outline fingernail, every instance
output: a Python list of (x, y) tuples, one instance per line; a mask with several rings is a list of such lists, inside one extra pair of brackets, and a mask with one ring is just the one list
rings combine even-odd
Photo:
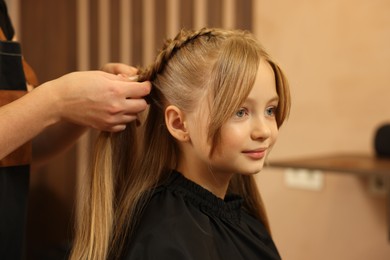
[(136, 75), (128, 77), (128, 79), (134, 81), (138, 81), (138, 75)]

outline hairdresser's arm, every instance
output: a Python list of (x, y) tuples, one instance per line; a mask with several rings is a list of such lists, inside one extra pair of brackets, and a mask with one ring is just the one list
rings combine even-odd
[(101, 130), (113, 132), (123, 130), (126, 124), (136, 118), (136, 114), (146, 108), (146, 103), (141, 97), (149, 93), (150, 89), (149, 83), (143, 83), (131, 82), (125, 77), (98, 71), (80, 72), (71, 73), (52, 81), (45, 83), (23, 97), (11, 103), (0, 108), (0, 158), (4, 157), (24, 143), (33, 138), (46, 129), (34, 142), (35, 159), (40, 160), (48, 154), (52, 154), (69, 146), (85, 131), (86, 127), (91, 127)]
[[(146, 102), (142, 97), (148, 94), (150, 90), (149, 83), (140, 83), (129, 81), (128, 76), (136, 73), (135, 69), (122, 64), (109, 64), (102, 68), (109, 72), (121, 75), (108, 74), (101, 72), (94, 72), (96, 75), (83, 75), (77, 73), (64, 85), (68, 86), (64, 93), (60, 93), (62, 97), (68, 97), (63, 103), (60, 122), (48, 128), (33, 141), (33, 159), (34, 163), (41, 163), (68, 148), (86, 131), (87, 127), (91, 127), (99, 130), (115, 132), (125, 129), (126, 124), (136, 119), (138, 113), (142, 111), (146, 108)], [(62, 85), (58, 85), (54, 87), (60, 90)]]

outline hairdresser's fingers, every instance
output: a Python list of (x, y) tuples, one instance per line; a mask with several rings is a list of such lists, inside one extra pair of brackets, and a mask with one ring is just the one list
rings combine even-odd
[(129, 76), (131, 77), (120, 75), (113, 75), (106, 73), (106, 77), (111, 80), (114, 80), (115, 82), (116, 89), (120, 95), (124, 96), (127, 98), (136, 98), (143, 97), (149, 94), (151, 90), (151, 83), (148, 81), (141, 82), (137, 82), (137, 77), (135, 76)]
[(121, 115), (117, 117), (117, 120), (118, 122), (107, 127), (106, 127), (105, 131), (113, 132), (117, 132), (122, 131), (125, 129), (127, 124), (132, 122), (136, 120), (137, 126), (141, 123), (137, 114), (133, 114), (131, 115)]
[(107, 63), (100, 69), (103, 71), (113, 74), (120, 74), (128, 76), (132, 76), (136, 74), (137, 73), (137, 69), (134, 67), (121, 63)]
[(126, 124), (119, 124), (121, 125), (116, 125), (111, 127), (106, 130), (106, 131), (111, 132), (118, 132), (122, 131), (126, 129)]
[(136, 98), (138, 99), (126, 99), (124, 104), (123, 107), (124, 107), (122, 113), (122, 114), (127, 115), (134, 115), (143, 111), (147, 108), (147, 103), (145, 99), (141, 98)]
[(125, 98), (138, 98), (143, 97), (149, 94), (151, 90), (151, 83), (147, 81), (145, 82), (133, 82), (125, 89), (125, 93), (123, 94), (127, 97)]

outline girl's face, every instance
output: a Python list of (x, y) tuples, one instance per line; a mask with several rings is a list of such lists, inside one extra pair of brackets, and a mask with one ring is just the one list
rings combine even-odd
[(211, 147), (207, 140), (207, 125), (208, 113), (207, 104), (199, 104), (199, 110), (192, 115), (190, 114), (187, 120), (190, 138), (190, 146), (184, 149), (185, 158), (181, 168), (185, 171), (183, 174), (199, 183), (203, 181), (203, 186), (210, 186), (209, 181), (228, 184), (233, 174), (241, 174), (248, 175), (258, 173), (263, 167), (265, 159), (274, 144), (278, 134), (278, 129), (276, 121), (275, 114), (278, 104), (278, 97), (276, 89), (274, 72), (268, 62), (261, 59), (253, 88), (245, 101), (221, 128), (221, 142), (216, 148), (211, 158), (209, 156)]

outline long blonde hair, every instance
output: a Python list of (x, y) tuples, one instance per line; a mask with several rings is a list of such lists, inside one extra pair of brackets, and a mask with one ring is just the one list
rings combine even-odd
[[(175, 168), (180, 151), (178, 146), (165, 125), (164, 112), (166, 105), (173, 104), (183, 111), (190, 111), (194, 109), (200, 97), (206, 93), (211, 95), (208, 140), (212, 146), (210, 157), (220, 142), (220, 131), (222, 126), (246, 98), (254, 84), (260, 59), (265, 59), (274, 69), (277, 91), (280, 102), (275, 118), (279, 128), (288, 115), (290, 106), (290, 96), (287, 81), (279, 66), (273, 61), (250, 33), (238, 30), (209, 29), (205, 28), (197, 31), (181, 31), (173, 40), (167, 40), (152, 66), (140, 71), (139, 81), (148, 80), (152, 83), (152, 92), (148, 98), (150, 105), (141, 128), (136, 128), (135, 123), (130, 123), (124, 132), (113, 134), (101, 133), (97, 141), (89, 182), (84, 185), (86, 194), (82, 198), (82, 208), (77, 224), (72, 259), (96, 259), (119, 258), (124, 249), (124, 241), (130, 239), (151, 190), (168, 177), (171, 170)], [(237, 175), (231, 181), (228, 191), (241, 195), (244, 199), (244, 209), (250, 214), (262, 221), (269, 230), (269, 225), (260, 195), (253, 177)]]

